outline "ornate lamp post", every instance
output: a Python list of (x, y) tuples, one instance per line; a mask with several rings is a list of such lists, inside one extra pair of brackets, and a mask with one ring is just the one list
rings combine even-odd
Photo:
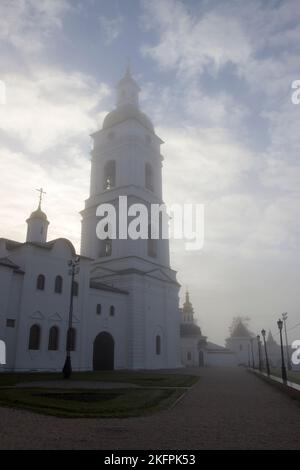
[(71, 279), (70, 302), (69, 310), (68, 327), (67, 333), (66, 350), (66, 357), (63, 369), (63, 375), (65, 379), (70, 378), (72, 373), (71, 358), (71, 334), (72, 330), (73, 310), (74, 285), (75, 275), (79, 273), (79, 269), (80, 269), (78, 265), (80, 260), (77, 256), (74, 261), (72, 260), (68, 261), (69, 271), (69, 275), (71, 275)]
[(284, 324), (285, 340), (286, 344), (286, 348), (287, 366), (288, 370), (292, 370), (291, 361), (290, 362), (289, 352), (288, 341), (286, 325), (286, 321), (288, 317), (288, 315), (285, 311), (285, 313), (282, 313), (282, 316)]
[(266, 363), (266, 367), (268, 376), (270, 375), (270, 370), (268, 357), (267, 348), (266, 340), (265, 338), (266, 334), (266, 330), (262, 329), (261, 332), (263, 338), (265, 354)]
[(285, 364), (284, 358), (283, 345), (282, 334), (283, 320), (279, 319), (277, 322), (278, 328), (280, 333), (280, 337), (281, 355), (281, 359), (282, 367), (281, 365), (282, 375), (282, 379), (285, 383), (287, 380), (287, 376)]
[(262, 372), (262, 365), (261, 348), (260, 335), (257, 335), (258, 351), (259, 367), (259, 371)]
[(250, 338), (251, 355), (252, 357), (252, 368), (255, 369), (255, 364), (254, 355), (253, 344), (254, 338)]

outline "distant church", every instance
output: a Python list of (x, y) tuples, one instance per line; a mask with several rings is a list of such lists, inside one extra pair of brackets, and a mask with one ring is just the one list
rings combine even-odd
[(150, 120), (139, 108), (139, 88), (128, 69), (117, 85), (116, 108), (105, 117), (102, 129), (93, 134), (90, 193), (82, 213), (81, 255), (77, 255), (71, 242), (66, 239), (47, 240), (48, 219), (41, 206), (41, 199), (38, 207), (27, 220), (27, 237), (24, 243), (0, 238), (0, 339), (6, 342), (6, 370), (61, 370), (65, 357), (71, 285), (68, 262), (79, 256), (79, 272), (76, 276), (73, 287), (73, 298), (74, 310), (72, 327), (69, 331), (69, 344), (72, 351), (72, 365), (75, 370), (176, 368), (181, 366), (179, 292), (180, 286), (176, 279), (176, 272), (170, 268), (168, 240), (118, 239), (99, 240), (96, 235), (96, 226), (99, 220), (95, 212), (101, 203), (112, 203), (118, 209), (118, 196), (128, 195), (128, 204), (142, 203), (149, 207), (151, 203), (162, 203), (162, 166), (163, 158), (160, 151), (162, 140), (157, 136)]
[(182, 308), (180, 309), (181, 315), (180, 335), (181, 339), (181, 361), (184, 366), (189, 367), (220, 366), (227, 366), (231, 367), (237, 365), (237, 357), (234, 351), (226, 347), (221, 346), (206, 340), (208, 338), (202, 334), (202, 330), (197, 323), (194, 314), (194, 309), (188, 292), (185, 293), (185, 301)]

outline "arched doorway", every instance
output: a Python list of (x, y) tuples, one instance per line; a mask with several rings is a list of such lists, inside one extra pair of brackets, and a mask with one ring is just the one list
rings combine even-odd
[(96, 337), (94, 341), (93, 352), (93, 370), (114, 370), (114, 340), (110, 333), (104, 332), (100, 332)]
[(204, 365), (204, 354), (202, 350), (199, 350), (199, 367), (203, 367)]

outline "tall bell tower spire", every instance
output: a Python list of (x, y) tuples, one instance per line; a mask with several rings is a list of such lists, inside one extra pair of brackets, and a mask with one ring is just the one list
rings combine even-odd
[(138, 85), (132, 76), (130, 66), (128, 63), (125, 74), (122, 79), (118, 82), (117, 87), (117, 98), (116, 102), (117, 108), (128, 105), (133, 106), (139, 108), (139, 95), (140, 89)]
[[(155, 262), (169, 269), (169, 241), (165, 239), (155, 240), (120, 238), (105, 241), (97, 239), (96, 228), (98, 220), (96, 213), (97, 207), (103, 203), (110, 203), (115, 206), (119, 219), (118, 197), (127, 196), (128, 204), (139, 203), (150, 209), (152, 203), (162, 204), (162, 163), (163, 159), (160, 149), (163, 142), (156, 134), (151, 120), (140, 110), (138, 98), (141, 89), (134, 79), (128, 66), (123, 76), (119, 81), (116, 88), (116, 107), (105, 116), (102, 128), (91, 136), (94, 142), (92, 156), (90, 194), (83, 212), (81, 250), (82, 254), (103, 262), (103, 258), (116, 259), (123, 259), (128, 264), (135, 257), (151, 262)], [(151, 222), (149, 217), (149, 233), (151, 229)]]
[(190, 300), (189, 296), (189, 292), (190, 291), (186, 290), (185, 297), (185, 301), (183, 305), (182, 314), (183, 312), (183, 318), (184, 322), (193, 323), (194, 321), (194, 311), (193, 306)]
[[(117, 221), (124, 217), (127, 221), (127, 230), (129, 222), (127, 217), (129, 208), (138, 206), (151, 211), (152, 204), (162, 204), (162, 157), (160, 149), (162, 141), (156, 134), (152, 122), (139, 108), (139, 87), (131, 73), (129, 67), (117, 85), (116, 94), (116, 106), (104, 119), (102, 128), (92, 135), (93, 143), (91, 167), (90, 195), (82, 212), (82, 229), (81, 254), (93, 259), (90, 278), (95, 282), (107, 283), (119, 287), (128, 293), (128, 325), (129, 337), (127, 353), (129, 367), (136, 369), (178, 367), (180, 363), (179, 344), (179, 321), (178, 296), (179, 285), (176, 279), (176, 272), (170, 268), (169, 251), (169, 240), (161, 238), (153, 239), (149, 238), (152, 220), (148, 218), (148, 237), (131, 238), (127, 231), (124, 236), (112, 235), (103, 240), (98, 238), (96, 228), (100, 220), (98, 207), (109, 204), (114, 207)], [(127, 200), (126, 208), (119, 204), (121, 197)], [(125, 305), (120, 306), (120, 310), (125, 309)]]

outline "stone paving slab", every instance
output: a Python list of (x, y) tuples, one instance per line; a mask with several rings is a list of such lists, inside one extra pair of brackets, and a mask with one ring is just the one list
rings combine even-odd
[(299, 403), (242, 368), (204, 368), (185, 372), (199, 374), (200, 381), (188, 391), (175, 407), (146, 417), (119, 419), (70, 419), (50, 417), (19, 410), (0, 408), (0, 448), (5, 449), (104, 449), (108, 450), (121, 449), (147, 449), (151, 450), (176, 449), (300, 449), (300, 408)]

